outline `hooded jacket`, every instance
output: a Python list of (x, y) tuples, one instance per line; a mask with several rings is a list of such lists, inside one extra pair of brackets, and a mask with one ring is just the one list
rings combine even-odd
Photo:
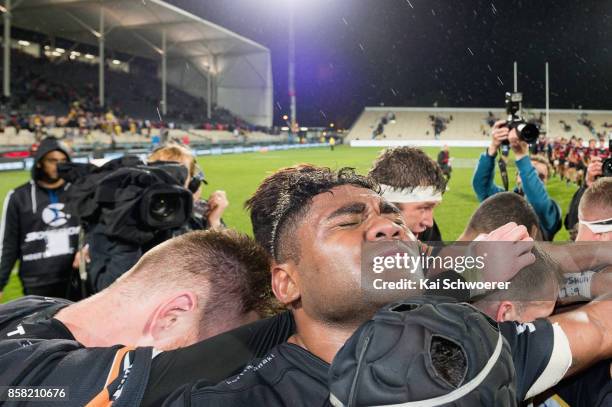
[(43, 188), (37, 182), (42, 175), (37, 165), (46, 154), (52, 151), (59, 151), (70, 157), (68, 152), (57, 139), (47, 138), (42, 141), (35, 155), (32, 170), (32, 180), (8, 192), (3, 205), (0, 227), (0, 291), (2, 291), (7, 283), (12, 269), (16, 261), (20, 259), (19, 274), (24, 288), (44, 286), (69, 280), (72, 262), (78, 245), (79, 220), (65, 211), (66, 192), (71, 185), (67, 183), (53, 190)]

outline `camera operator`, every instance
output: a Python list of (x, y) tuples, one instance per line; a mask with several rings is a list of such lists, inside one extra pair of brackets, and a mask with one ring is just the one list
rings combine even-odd
[(46, 138), (41, 142), (35, 155), (32, 170), (32, 180), (9, 192), (4, 201), (0, 231), (0, 256), (0, 298), (9, 278), (12, 269), (16, 261), (20, 260), (19, 275), (26, 295), (36, 295), (66, 298), (69, 290), (73, 259), (76, 251), (79, 229), (79, 222), (77, 217), (66, 211), (67, 194), (70, 184), (58, 177), (57, 164), (70, 161), (69, 152), (63, 144), (54, 138)]
[(516, 129), (510, 130), (507, 126), (507, 122), (502, 120), (495, 123), (492, 134), (491, 144), (481, 156), (472, 180), (473, 188), (479, 200), (483, 201), (490, 196), (505, 190), (494, 184), (495, 166), (495, 160), (498, 150), (504, 141), (508, 142), (515, 155), (516, 165), (518, 172), (516, 180), (517, 186), (514, 191), (524, 196), (534, 209), (540, 221), (540, 226), (545, 240), (553, 241), (554, 236), (561, 226), (561, 211), (558, 204), (550, 198), (545, 186), (549, 176), (549, 169), (546, 160), (539, 157), (528, 157), (528, 144), (519, 139)]
[(99, 169), (84, 168), (85, 175), (78, 176), (78, 167), (65, 175), (81, 180), (75, 186), (76, 192), (73, 200), (75, 207), (86, 212), (80, 215), (86, 226), (86, 249), (81, 252), (87, 264), (87, 290), (95, 293), (110, 285), (122, 274), (136, 263), (142, 254), (164, 241), (189, 231), (223, 227), (221, 216), (228, 204), (224, 191), (215, 191), (208, 201), (199, 200), (203, 175), (198, 175), (195, 159), (187, 148), (173, 144), (159, 148), (153, 153), (147, 166), (135, 157), (127, 156), (107, 163)]

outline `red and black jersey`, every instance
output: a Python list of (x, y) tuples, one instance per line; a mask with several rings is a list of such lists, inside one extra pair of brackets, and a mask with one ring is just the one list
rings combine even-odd
[(585, 158), (589, 160), (593, 157), (594, 157), (598, 156), (599, 152), (599, 149), (595, 147), (591, 148), (592, 147), (588, 147), (585, 152)]
[(562, 159), (562, 160), (566, 158), (567, 150), (566, 146), (561, 145), (559, 144), (555, 149), (556, 156), (558, 159)]
[(572, 163), (578, 163), (580, 160), (581, 159), (579, 151), (577, 147), (573, 147), (568, 150), (568, 152), (567, 157), (568, 155), (568, 160)]

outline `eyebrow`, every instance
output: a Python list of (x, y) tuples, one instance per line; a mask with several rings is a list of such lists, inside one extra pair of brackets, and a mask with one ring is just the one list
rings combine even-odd
[(389, 202), (383, 200), (380, 203), (379, 209), (381, 214), (400, 214), (401, 212), (398, 207)]
[(356, 202), (344, 206), (338, 209), (328, 216), (326, 220), (330, 220), (337, 217), (349, 214), (362, 214), (366, 209), (366, 203)]

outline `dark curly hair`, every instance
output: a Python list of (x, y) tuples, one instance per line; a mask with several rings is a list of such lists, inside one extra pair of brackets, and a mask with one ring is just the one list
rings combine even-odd
[(279, 262), (283, 262), (290, 258), (297, 262), (299, 261), (299, 246), (297, 241), (293, 238), (295, 229), (307, 212), (314, 197), (341, 185), (351, 185), (379, 192), (378, 184), (369, 177), (356, 174), (353, 168), (346, 167), (336, 171), (326, 167), (320, 167), (309, 164), (300, 164), (294, 166), (281, 169), (268, 177), (263, 181), (250, 199), (246, 201), (245, 206), (250, 212), (254, 235), (257, 242), (263, 246), (273, 259)]

